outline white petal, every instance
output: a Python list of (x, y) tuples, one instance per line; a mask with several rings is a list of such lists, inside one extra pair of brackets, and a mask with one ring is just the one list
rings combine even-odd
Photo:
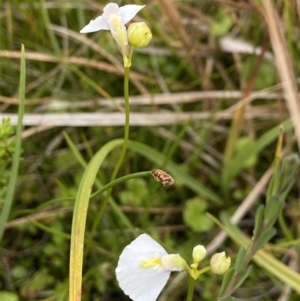
[(108, 16), (108, 18), (110, 14), (117, 14), (118, 16), (119, 12), (119, 6), (115, 3), (110, 3), (106, 5), (103, 9), (103, 15)]
[(155, 301), (166, 283), (170, 275), (171, 271), (166, 271), (162, 269), (158, 270), (154, 268), (150, 268), (144, 269), (141, 268), (131, 269), (127, 271), (120, 271), (117, 267), (116, 272), (118, 281), (120, 286), (126, 295), (127, 295), (134, 301)]
[(86, 33), (93, 32), (101, 30), (109, 30), (109, 26), (107, 20), (108, 19), (102, 16), (100, 16), (95, 19), (96, 20), (91, 20), (89, 24), (84, 27), (80, 32), (81, 33)]
[(146, 5), (126, 5), (121, 7), (120, 6), (119, 11), (120, 11), (123, 23), (124, 24), (128, 23), (129, 21), (133, 19), (133, 17)]
[(161, 291), (165, 285), (169, 277), (171, 272), (166, 270), (161, 267), (157, 266), (142, 268), (141, 269), (140, 264), (143, 260), (152, 258), (156, 255), (162, 256), (167, 254), (164, 248), (155, 241), (150, 236), (143, 234), (138, 237), (129, 245), (124, 249), (119, 259), (118, 266), (116, 269), (116, 275), (120, 286), (126, 295), (127, 294), (133, 301), (155, 301)]
[(140, 234), (135, 240), (131, 242), (131, 244), (127, 246), (124, 250), (124, 252), (126, 248), (129, 248), (133, 250), (139, 251), (139, 252), (143, 250), (144, 251), (148, 251), (152, 252), (161, 253), (164, 255), (168, 254), (166, 250), (158, 243), (148, 235), (146, 234)]
[[(139, 235), (139, 236), (127, 246), (125, 248), (119, 258), (118, 267), (127, 268), (127, 269), (134, 268), (138, 268), (141, 262), (146, 259), (150, 259), (154, 257), (158, 254), (161, 256), (167, 255), (168, 254), (165, 249), (148, 235), (146, 234)], [(144, 270), (146, 269), (141, 269)]]

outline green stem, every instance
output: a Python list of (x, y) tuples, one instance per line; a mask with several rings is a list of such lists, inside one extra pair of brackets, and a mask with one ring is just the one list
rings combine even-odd
[[(110, 182), (113, 182), (115, 179), (124, 160), (128, 144), (129, 136), (129, 128), (130, 114), (129, 93), (129, 67), (125, 67), (124, 84), (124, 88), (125, 110), (125, 120), (124, 135), (124, 139), (122, 147), (121, 154), (117, 163), (114, 169), (113, 173), (111, 177)], [(102, 204), (102, 205), (93, 225), (92, 232), (91, 231), (92, 235), (93, 236), (105, 210), (109, 201), (112, 191), (112, 189), (113, 185), (112, 185), (107, 194)]]
[(189, 277), (189, 281), (188, 292), (186, 301), (192, 301), (193, 297), (194, 288), (195, 284), (195, 279), (191, 277)]
[[(122, 148), (121, 154), (113, 172), (110, 182), (111, 181), (115, 180), (116, 177), (122, 164), (123, 163), (127, 148), (129, 137), (129, 126), (130, 114), (129, 93), (129, 67), (125, 67), (124, 83), (124, 87), (125, 107), (125, 117), (124, 138), (124, 142)], [(110, 189), (110, 193), (107, 195), (110, 195), (111, 191)]]
[(119, 178), (107, 184), (100, 189), (95, 192), (91, 195), (91, 198), (102, 193), (108, 189), (111, 188), (116, 185), (128, 180), (135, 178), (141, 177), (145, 177), (151, 175), (152, 175), (152, 171), (146, 171), (144, 172), (140, 172), (127, 175)]

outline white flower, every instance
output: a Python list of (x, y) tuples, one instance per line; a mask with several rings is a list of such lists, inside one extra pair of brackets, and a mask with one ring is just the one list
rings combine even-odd
[(101, 30), (110, 30), (113, 37), (116, 41), (121, 50), (124, 60), (124, 65), (127, 64), (128, 49), (129, 49), (125, 24), (126, 24), (146, 5), (127, 5), (120, 7), (114, 3), (109, 3), (104, 7), (102, 15), (93, 20), (80, 31), (80, 33), (86, 33), (93, 32)]
[(79, 33), (86, 33), (93, 32), (101, 30), (114, 30), (114, 27), (112, 23), (113, 18), (118, 19), (120, 26), (127, 24), (145, 5), (127, 5), (120, 7), (114, 3), (110, 3), (105, 6), (103, 10), (103, 14), (95, 19), (96, 20), (91, 20), (89, 24), (84, 27)]
[(134, 301), (155, 301), (166, 283), (172, 271), (181, 271), (186, 269), (187, 265), (184, 259), (178, 254), (168, 254), (165, 249), (149, 236), (146, 234), (142, 234), (135, 239), (128, 247), (127, 245), (120, 256), (116, 272), (117, 279), (122, 290)]

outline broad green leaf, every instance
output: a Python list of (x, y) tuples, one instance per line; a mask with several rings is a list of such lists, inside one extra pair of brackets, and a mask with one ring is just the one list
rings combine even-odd
[(185, 207), (183, 213), (183, 218), (185, 222), (185, 224), (189, 226), (192, 229), (197, 232), (206, 232), (212, 229), (213, 225), (213, 223), (206, 215), (207, 204), (202, 200), (201, 199), (196, 197), (185, 202)]
[(120, 192), (119, 195), (120, 200), (122, 204), (126, 205), (141, 206), (145, 203), (144, 201), (147, 197), (149, 193), (147, 183), (144, 179), (140, 178), (135, 178), (137, 179), (128, 180), (126, 183), (126, 187), (127, 189)]

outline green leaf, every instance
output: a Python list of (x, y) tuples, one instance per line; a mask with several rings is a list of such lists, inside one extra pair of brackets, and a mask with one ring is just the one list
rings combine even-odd
[(272, 227), (267, 229), (257, 238), (257, 239), (255, 243), (254, 250), (255, 253), (260, 249), (268, 242), (269, 242), (272, 237), (276, 234), (276, 230)]
[(257, 237), (259, 232), (260, 232), (262, 222), (264, 211), (264, 205), (262, 204), (257, 208), (255, 216), (255, 223), (253, 232), (253, 236), (256, 237)]
[(296, 172), (299, 170), (300, 163), (300, 159), (298, 154), (291, 154), (285, 157), (284, 157), (279, 167), (278, 173), (279, 175), (278, 185), (278, 189), (277, 193), (283, 201), (285, 200), (287, 195), (291, 189), (294, 183), (295, 179), (294, 180)]
[(247, 270), (242, 274), (239, 280), (235, 286), (234, 289), (235, 290), (240, 287), (243, 283), (248, 277), (250, 274), (252, 269), (252, 265), (248, 266)]
[(275, 191), (277, 190), (276, 187), (277, 180), (276, 177), (278, 177), (276, 173), (278, 172), (276, 170), (274, 174), (271, 178), (268, 185), (266, 196), (266, 203), (268, 203), (272, 198), (272, 196), (276, 194)]
[(2, 291), (1, 293), (0, 291), (0, 300), (3, 301), (19, 301), (19, 298), (15, 293)]
[[(256, 263), (260, 266), (268, 273), (276, 277), (280, 280), (291, 286), (299, 295), (300, 293), (300, 289), (299, 285), (300, 281), (300, 274), (294, 270), (277, 259), (271, 254), (260, 249), (255, 255), (253, 259)], [(218, 222), (218, 220), (214, 219), (217, 224), (229, 235), (232, 240), (236, 242), (239, 246), (243, 247), (247, 247), (251, 242), (249, 238), (235, 225), (231, 224), (229, 217), (225, 214), (223, 214), (222, 218), (224, 221), (224, 225)]]
[(230, 29), (233, 23), (231, 18), (224, 10), (220, 8), (218, 11), (217, 15), (214, 19), (210, 26), (209, 30), (211, 35), (216, 36), (221, 36), (227, 34)]
[(187, 201), (186, 200), (185, 207), (183, 214), (183, 218), (186, 224), (192, 229), (197, 232), (206, 232), (212, 229), (213, 225), (213, 223), (206, 215), (207, 204), (202, 200), (201, 199), (196, 197)]
[(132, 179), (127, 181), (126, 184), (127, 189), (119, 193), (119, 197), (122, 204), (126, 205), (141, 206), (144, 204), (145, 200), (149, 194), (147, 184), (145, 180), (140, 178), (135, 178), (137, 179)]
[(240, 248), (238, 254), (236, 258), (235, 267), (236, 273), (238, 273), (243, 272), (241, 271), (245, 268), (246, 262), (246, 249), (244, 248)]
[[(97, 173), (105, 158), (114, 148), (119, 146), (123, 143), (123, 139), (116, 139), (107, 143), (95, 154), (90, 162), (87, 166), (83, 175), (76, 198), (72, 223), (71, 239), (70, 262), (70, 300), (76, 300), (75, 296), (81, 291), (82, 277), (83, 253), (84, 239), (86, 220), (89, 202), (93, 186), (95, 182)], [(133, 227), (130, 229), (134, 231)]]
[(279, 200), (279, 196), (273, 196), (266, 205), (264, 211), (264, 219), (266, 223), (267, 227), (271, 227), (274, 224), (281, 213), (284, 205), (284, 203), (280, 198)]
[[(247, 137), (240, 137), (236, 142), (236, 147), (235, 145), (236, 150), (236, 154), (242, 153), (246, 151), (255, 141), (254, 141), (253, 137), (249, 136), (245, 136)], [(250, 157), (244, 162), (243, 163), (243, 168), (249, 168), (253, 167), (256, 163), (257, 161), (257, 155), (254, 155)]]
[[(220, 293), (219, 291), (219, 296), (222, 296), (225, 291), (227, 288), (235, 272), (235, 269), (234, 268), (230, 268), (225, 274), (223, 278), (223, 280), (221, 286)], [(223, 300), (222, 298), (221, 300)]]
[(294, 183), (295, 174), (299, 169), (300, 163), (300, 159), (298, 154), (293, 153), (284, 157), (275, 171), (273, 176), (270, 181), (268, 188), (267, 197), (267, 204), (271, 198), (275, 195), (279, 197), (284, 202), (287, 196)]
[(5, 141), (5, 143), (7, 139), (14, 134), (14, 130), (10, 122), (10, 119), (8, 118), (3, 118), (1, 122), (0, 129), (0, 136), (1, 142)]

